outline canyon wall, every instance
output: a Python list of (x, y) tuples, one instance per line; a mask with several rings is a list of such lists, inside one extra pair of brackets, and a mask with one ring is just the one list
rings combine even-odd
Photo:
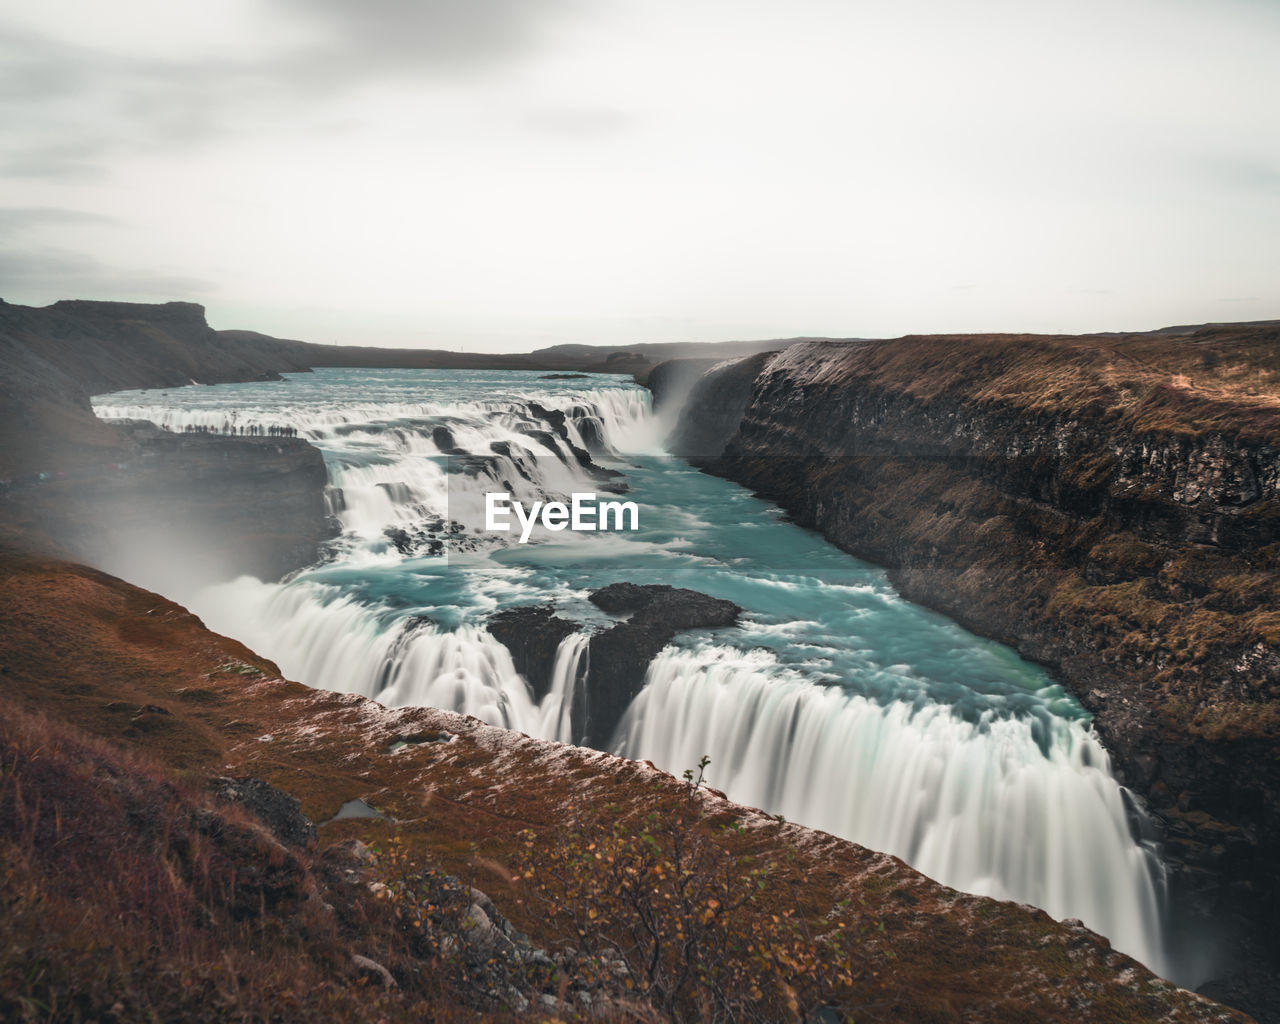
[(301, 344), (262, 337), (229, 337), (208, 327), (202, 306), (178, 301), (161, 305), (65, 300), (39, 310), (0, 302), (0, 540), (76, 558), (169, 592), (188, 593), (195, 586), (247, 573), (271, 580), (317, 560), (320, 546), (337, 532), (325, 506), (326, 473), (320, 452), (300, 439), (169, 434), (145, 424), (106, 424), (94, 416), (89, 395), (110, 390), (280, 378), (280, 373), (307, 370)]
[(141, 304), (76, 300), (35, 308), (0, 302), (0, 479), (12, 480), (43, 473), (91, 470), (132, 457), (137, 451), (125, 435), (94, 417), (89, 396), (106, 391), (278, 378), (281, 373), (309, 369), (301, 343), (258, 337), (255, 341), (227, 337), (208, 326), (203, 307), (192, 303)]
[(338, 533), (326, 504), (327, 473), (319, 450), (301, 439), (168, 433), (148, 423), (126, 423), (113, 427), (122, 441), (121, 460), (78, 470), (59, 471), (42, 480), (24, 480), (0, 491), (0, 534), (23, 538), (24, 544), (82, 561), (165, 593), (187, 595), (206, 584), (229, 580), (245, 574), (272, 581), (318, 560), (322, 546)]
[(1209, 328), (1187, 336), (1027, 337), (993, 336), (919, 337), (885, 341), (796, 345), (759, 367), (737, 429), (724, 444), (723, 411), (740, 400), (744, 362), (713, 370), (695, 387), (674, 436), (678, 451), (773, 500), (843, 549), (886, 567), (902, 593), (1043, 664), (1087, 706), (1124, 782), (1143, 798), (1162, 835), (1183, 932), (1221, 931), (1227, 954), (1218, 991), (1241, 1005), (1275, 1009), (1277, 946), (1270, 923), (1280, 908), (1280, 757), (1280, 387), (1280, 330), (1265, 328)]

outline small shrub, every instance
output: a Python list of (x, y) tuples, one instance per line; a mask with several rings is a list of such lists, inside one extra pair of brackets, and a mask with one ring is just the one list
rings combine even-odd
[[(705, 757), (696, 771), (686, 771), (682, 797), (632, 822), (617, 816), (618, 808), (606, 808), (605, 818), (571, 809), (567, 827), (548, 837), (525, 831), (520, 866), (530, 900), (537, 902), (570, 951), (579, 980), (602, 991), (645, 998), (662, 1016), (679, 1021), (796, 1021), (846, 1000), (858, 972), (850, 956), (845, 920), (836, 920), (824, 934), (815, 934), (796, 897), (774, 873), (750, 857), (730, 854), (703, 807)], [(741, 829), (732, 823), (719, 829)]]

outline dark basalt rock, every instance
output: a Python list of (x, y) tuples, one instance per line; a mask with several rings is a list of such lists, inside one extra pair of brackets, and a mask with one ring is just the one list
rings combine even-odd
[(564, 411), (549, 409), (536, 402), (529, 402), (528, 407), (531, 413), (551, 426), (554, 431), (564, 440), (568, 441), (568, 433), (566, 425), (566, 415)]
[[(625, 474), (596, 464), (590, 451), (582, 449), (570, 440), (566, 424), (566, 414), (560, 410), (549, 410), (534, 402), (529, 402), (529, 408), (534, 414), (552, 427), (551, 431), (525, 426), (520, 428), (520, 432), (538, 442), (549, 450), (550, 455), (566, 463), (570, 461), (563, 452), (567, 448), (573, 460), (594, 479), (603, 484), (610, 484), (608, 490), (614, 493), (624, 493), (627, 487), (617, 483)], [(603, 437), (596, 426), (599, 443), (603, 449)], [(588, 429), (584, 434), (584, 440), (591, 433)], [(490, 444), (505, 444), (505, 442), (494, 442)]]
[(629, 489), (627, 485), (620, 482), (626, 474), (596, 464), (589, 453), (575, 445), (571, 445), (571, 449), (580, 466), (595, 480), (603, 485), (607, 485), (603, 489), (611, 493), (618, 494), (626, 493)]
[(518, 428), (520, 433), (536, 441), (547, 449), (550, 455), (559, 458), (563, 461), (563, 454), (556, 440), (557, 435), (551, 431), (541, 429), (530, 426), (523, 426)]
[(602, 425), (597, 417), (591, 416), (582, 418), (577, 424), (579, 433), (585, 444), (588, 451), (594, 454), (604, 454), (608, 449)]
[(249, 777), (218, 777), (210, 780), (210, 791), (219, 799), (242, 807), (254, 814), (281, 843), (294, 846), (307, 846), (316, 840), (317, 832), (315, 825), (302, 813), (300, 800), (260, 779)]
[(453, 433), (448, 427), (442, 426), (435, 426), (432, 431), (432, 438), (433, 442), (440, 451), (448, 453), (456, 449), (457, 447)]
[[(571, 710), (572, 732), (582, 745), (606, 749), (627, 707), (641, 690), (649, 662), (681, 631), (734, 625), (741, 611), (734, 603), (689, 590), (663, 585), (616, 583), (593, 592), (588, 599), (611, 615), (629, 615), (628, 619), (592, 636), (588, 646), (586, 675), (576, 692)], [(549, 605), (508, 609), (490, 618), (488, 630), (509, 649), (518, 670), (530, 684), (539, 701), (549, 692), (557, 649), (564, 638), (582, 628), (580, 624), (557, 616)]]
[(645, 622), (658, 623), (675, 630), (733, 625), (742, 610), (735, 604), (694, 591), (663, 584), (640, 585), (627, 582), (618, 582), (592, 592), (587, 599), (610, 615), (633, 615), (632, 622), (641, 617)]
[(606, 749), (627, 707), (641, 691), (649, 663), (681, 631), (734, 625), (741, 610), (737, 605), (693, 591), (662, 585), (643, 585), (616, 583), (591, 593), (589, 600), (611, 615), (630, 614), (630, 618), (592, 637), (589, 647), (589, 667), (585, 683), (585, 717), (580, 728), (586, 745)]
[[(586, 451), (572, 442), (566, 424), (569, 415), (562, 410), (549, 409), (535, 402), (529, 402), (528, 407), (535, 416), (548, 424), (570, 450), (577, 462), (597, 480), (606, 481), (619, 479), (623, 474), (598, 466), (592, 456), (608, 451), (601, 424), (594, 415), (583, 415), (585, 408), (580, 406), (573, 411), (575, 425), (586, 446)], [(548, 445), (543, 431), (525, 430), (528, 434)]]
[(389, 527), (384, 530), (384, 535), (402, 556), (409, 557), (435, 557), (443, 554), (445, 542), (440, 535), (428, 530), (417, 529), (411, 530), (395, 527)]
[(564, 638), (580, 629), (577, 623), (558, 617), (551, 606), (527, 606), (503, 610), (489, 619), (488, 631), (509, 649), (516, 668), (530, 685), (536, 699), (540, 701), (549, 692), (557, 649)]

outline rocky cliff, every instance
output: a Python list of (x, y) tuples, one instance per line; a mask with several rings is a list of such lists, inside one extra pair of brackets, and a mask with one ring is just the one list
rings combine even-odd
[(128, 457), (134, 451), (127, 438), (94, 417), (88, 396), (105, 391), (278, 378), (280, 373), (306, 370), (310, 366), (297, 343), (264, 338), (253, 342), (226, 337), (208, 326), (203, 307), (192, 303), (145, 304), (66, 300), (41, 309), (0, 302), (0, 478), (16, 478), (38, 473), (90, 469)]
[(188, 594), (203, 585), (247, 574), (272, 581), (318, 560), (321, 546), (337, 534), (337, 525), (326, 506), (327, 473), (319, 450), (299, 439), (168, 433), (147, 423), (129, 423), (115, 427), (122, 442), (121, 461), (49, 474), (46, 479), (23, 480), (0, 490), (0, 532), (129, 577), (167, 593)]
[[(1280, 331), (1273, 327), (1204, 329), (1184, 337), (913, 337), (884, 342), (804, 343), (770, 360), (753, 379), (749, 404), (721, 456), (701, 460), (708, 469), (754, 488), (846, 550), (886, 566), (904, 595), (936, 609), (1046, 665), (1089, 708), (1125, 782), (1145, 799), (1163, 834), (1176, 902), (1188, 930), (1216, 929), (1231, 946), (1217, 991), (1253, 1009), (1275, 1014), (1277, 945), (1271, 923), (1280, 907), (1280, 626)], [(741, 363), (707, 376), (683, 415), (678, 435), (706, 438), (722, 434), (721, 411), (741, 394)]]
[(158, 588), (185, 593), (200, 584), (248, 573), (272, 580), (317, 559), (319, 546), (336, 532), (325, 508), (326, 473), (319, 452), (299, 439), (168, 434), (146, 425), (109, 425), (93, 416), (89, 395), (107, 390), (279, 378), (280, 372), (307, 370), (298, 342), (229, 338), (209, 328), (201, 305), (177, 302), (159, 305), (64, 300), (42, 310), (0, 303), (0, 534), (26, 546), (58, 552), (145, 580)]

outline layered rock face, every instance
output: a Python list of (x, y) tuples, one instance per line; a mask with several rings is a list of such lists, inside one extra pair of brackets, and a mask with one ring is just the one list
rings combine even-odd
[(769, 361), (754, 378), (745, 414), (720, 456), (706, 457), (707, 441), (723, 435), (722, 411), (740, 396), (743, 363), (715, 370), (696, 386), (677, 431), (706, 468), (759, 491), (846, 550), (886, 566), (903, 593), (1046, 665), (1092, 712), (1125, 782), (1145, 799), (1163, 833), (1176, 903), (1201, 931), (1209, 923), (1247, 941), (1232, 952), (1234, 978), (1220, 993), (1252, 1007), (1280, 1007), (1272, 978), (1278, 950), (1269, 925), (1280, 905), (1280, 757), (1280, 398), (1277, 330), (1273, 328), (1210, 328), (1184, 338), (1145, 336), (1084, 338), (962, 337), (797, 345)]

